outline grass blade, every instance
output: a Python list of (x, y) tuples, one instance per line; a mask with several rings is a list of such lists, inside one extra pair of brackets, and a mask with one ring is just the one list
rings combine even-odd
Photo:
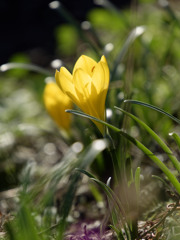
[[(66, 225), (66, 220), (69, 214), (75, 195), (78, 183), (81, 177), (80, 174), (80, 172), (75, 171), (71, 176), (69, 183), (68, 189), (63, 199), (60, 212), (61, 214), (61, 220), (59, 224), (59, 234), (58, 239), (62, 239)], [(79, 155), (80, 161), (80, 163), (78, 167), (84, 169), (86, 168), (92, 163), (96, 156), (108, 146), (108, 144), (107, 140), (103, 139), (99, 139), (101, 140), (96, 140), (92, 142), (93, 143)]]
[(153, 178), (163, 183), (164, 185), (165, 187), (166, 185), (167, 190), (168, 188), (170, 192), (174, 192), (173, 191), (172, 187), (167, 183), (169, 182), (167, 182), (163, 179), (160, 177), (156, 175), (152, 175), (152, 179)]
[(113, 130), (117, 132), (123, 136), (127, 139), (134, 144), (150, 158), (164, 173), (175, 188), (180, 195), (180, 184), (176, 178), (166, 166), (164, 163), (147, 148), (140, 142), (134, 138), (129, 135), (118, 128), (114, 126), (96, 118), (87, 114), (85, 114), (79, 111), (73, 110), (66, 110), (66, 111), (80, 116), (83, 117), (99, 122), (105, 125)]
[(161, 109), (153, 105), (145, 103), (146, 102), (143, 102), (135, 100), (131, 100), (127, 99), (129, 100), (124, 100), (125, 103), (128, 102), (135, 104), (145, 106), (143, 107), (147, 107), (154, 110), (159, 112), (167, 116), (179, 124), (180, 124), (180, 120), (172, 115)]
[(121, 131), (120, 130), (120, 129), (110, 124), (95, 117), (84, 113), (80, 111), (68, 109), (67, 108), (66, 112), (70, 113), (86, 118), (91, 120), (96, 121), (103, 124), (108, 127), (117, 132)]
[(176, 143), (180, 150), (180, 139), (179, 135), (173, 132), (173, 133), (168, 134), (173, 137)]
[[(114, 225), (116, 225), (117, 221), (119, 223), (118, 219), (120, 219), (121, 225), (123, 227), (120, 227), (126, 229), (126, 226), (128, 226), (126, 217), (126, 213), (122, 204), (120, 200), (111, 188), (106, 184), (99, 180), (90, 173), (82, 169), (77, 169), (77, 170), (86, 175), (93, 181), (100, 186), (100, 187), (106, 194), (108, 198), (109, 206), (111, 212), (112, 210), (112, 214), (111, 214)], [(129, 229), (126, 230), (129, 231)], [(112, 208), (113, 206), (113, 210)]]
[(111, 81), (113, 80), (117, 70), (118, 65), (121, 63), (128, 50), (131, 45), (135, 40), (138, 37), (144, 33), (145, 29), (145, 27), (143, 26), (138, 26), (136, 27), (131, 31), (122, 48), (122, 49), (119, 54), (115, 60), (114, 64), (113, 65), (114, 67), (111, 73)]
[(155, 163), (164, 173), (175, 188), (178, 193), (180, 194), (180, 184), (176, 177), (175, 176), (166, 166), (163, 162), (147, 148), (139, 141), (132, 137), (126, 133), (122, 131), (119, 132), (119, 133), (126, 138), (135, 145)]
[(83, 41), (89, 44), (94, 51), (94, 52), (98, 57), (100, 56), (99, 52), (99, 48), (91, 41), (91, 38), (87, 37), (82, 28), (81, 27), (80, 23), (76, 20), (70, 12), (66, 9), (62, 3), (58, 2), (60, 4), (55, 5), (55, 8), (52, 3), (50, 3), (50, 7), (56, 10), (59, 14), (62, 17), (70, 24), (76, 29), (79, 35)]
[(172, 152), (169, 148), (163, 141), (149, 126), (132, 114), (127, 112), (120, 108), (116, 107), (114, 108), (122, 112), (127, 115), (140, 124), (140, 126), (144, 127), (145, 129), (157, 142), (166, 153), (176, 169), (180, 174), (180, 163), (176, 157), (174, 156)]
[(5, 72), (12, 69), (25, 69), (31, 71), (37, 72), (48, 76), (53, 74), (52, 73), (52, 72), (49, 71), (43, 68), (33, 64), (21, 63), (7, 63), (0, 66), (0, 72)]
[(139, 167), (138, 166), (135, 172), (135, 185), (137, 196), (140, 196), (140, 174), (141, 168)]

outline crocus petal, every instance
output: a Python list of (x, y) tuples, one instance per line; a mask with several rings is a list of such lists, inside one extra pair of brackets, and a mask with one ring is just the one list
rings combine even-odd
[(59, 127), (67, 130), (70, 128), (70, 124), (71, 118), (65, 111), (65, 109), (73, 108), (72, 107), (72, 102), (60, 89), (56, 83), (52, 82), (46, 84), (43, 97), (45, 106), (49, 114)]
[[(102, 104), (105, 103), (105, 98), (101, 99), (101, 93), (99, 94), (97, 94), (96, 88), (92, 84), (92, 80), (90, 76), (85, 72), (81, 69), (77, 69), (74, 75), (74, 82), (77, 95), (79, 99), (79, 102), (75, 104), (81, 109), (81, 110), (90, 115), (102, 120), (105, 120), (104, 114), (105, 110), (105, 106)], [(101, 132), (102, 132), (103, 135), (104, 127), (102, 124), (95, 121), (93, 121)]]
[(109, 69), (105, 58), (104, 55), (101, 59), (100, 63), (99, 61), (94, 71), (92, 78), (92, 88), (95, 87), (97, 92), (97, 97), (96, 101), (99, 103), (96, 106), (98, 113), (99, 111), (100, 119), (105, 120), (105, 101), (109, 84)]
[(72, 76), (70, 72), (64, 67), (62, 67), (61, 66), (60, 71), (56, 70), (55, 77), (56, 80), (58, 85), (60, 84), (58, 83), (62, 80), (58, 79), (61, 77), (62, 74), (64, 77), (65, 78), (69, 81), (72, 82)]
[(100, 117), (101, 120), (105, 121), (105, 103), (107, 92), (107, 90), (104, 90), (99, 94), (98, 99), (99, 104), (98, 105), (98, 109)]
[(104, 88), (107, 89), (109, 88), (109, 83), (110, 75), (109, 68), (107, 62), (107, 61), (104, 55), (101, 57), (100, 64), (101, 62), (101, 66), (104, 70), (104, 77), (105, 75), (104, 84)]
[(84, 111), (91, 115), (93, 114), (95, 117), (95, 115), (97, 116), (96, 108), (93, 104), (92, 97), (93, 99), (93, 96), (91, 92), (91, 77), (85, 72), (81, 69), (77, 69), (74, 75), (74, 82), (76, 93), (79, 99), (79, 101), (78, 106)]
[(62, 67), (61, 67), (59, 72), (56, 70), (55, 78), (58, 85), (63, 92), (68, 95), (69, 91), (76, 99), (77, 97), (76, 93), (72, 79), (72, 76), (66, 68)]
[(91, 78), (88, 74), (88, 73), (84, 71), (84, 70), (80, 68), (81, 69), (76, 69), (76, 70), (73, 76), (74, 85), (75, 87), (78, 91), (79, 92), (81, 92), (81, 94), (85, 94), (84, 97), (86, 99), (90, 97), (90, 92)]
[(73, 70), (73, 76), (74, 74), (75, 73), (77, 69), (81, 68), (82, 69), (86, 72), (87, 72), (88, 75), (92, 76), (94, 67), (96, 67), (97, 63), (96, 61), (95, 61), (91, 58), (87, 56), (83, 55), (80, 57), (79, 58), (76, 63)]
[(104, 62), (107, 66), (107, 61), (104, 55), (103, 55), (100, 60), (100, 62)]
[(99, 94), (102, 90), (107, 89), (108, 89), (109, 81), (109, 70), (104, 63), (100, 62), (99, 62), (94, 70), (93, 76), (92, 77), (92, 81), (97, 91), (97, 94)]

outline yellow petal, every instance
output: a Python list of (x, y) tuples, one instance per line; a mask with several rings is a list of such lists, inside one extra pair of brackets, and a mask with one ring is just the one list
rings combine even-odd
[(110, 74), (109, 69), (107, 62), (107, 61), (104, 55), (101, 57), (101, 59), (99, 63), (101, 66), (101, 67), (104, 71), (104, 82), (103, 87), (104, 89), (108, 89), (109, 87)]
[(72, 76), (70, 72), (64, 67), (62, 67), (61, 66), (60, 71), (56, 70), (55, 77), (56, 78), (58, 74), (60, 74), (61, 71), (61, 75), (62, 73), (68, 80), (72, 82)]
[[(91, 85), (92, 83), (91, 77), (85, 72), (81, 69), (77, 69), (74, 75), (74, 82), (77, 95), (79, 99), (79, 100), (76, 104), (82, 111), (86, 113), (99, 119), (105, 120), (104, 115), (104, 110), (105, 108), (100, 101), (101, 101), (100, 96), (98, 95), (95, 87)], [(101, 124), (95, 121), (93, 121), (101, 132), (104, 133), (104, 126)], [(105, 103), (105, 98), (104, 101)]]
[(74, 75), (73, 81), (74, 79), (74, 84), (77, 96), (78, 96), (78, 102), (76, 103), (80, 109), (84, 111), (87, 113), (92, 115), (93, 111), (95, 115), (95, 107), (93, 106), (92, 97), (93, 97), (91, 93), (91, 77), (85, 72), (81, 69), (77, 69)]
[(66, 113), (65, 110), (66, 109), (72, 108), (72, 102), (60, 89), (56, 83), (52, 82), (47, 84), (46, 85), (44, 91), (44, 96), (43, 94), (44, 102), (45, 106), (49, 114), (59, 127), (68, 130), (70, 126), (71, 117), (69, 115), (71, 114)]
[(100, 62), (104, 62), (107, 66), (107, 61), (104, 55), (103, 55), (100, 60)]
[(97, 96), (96, 100), (96, 104), (97, 112), (99, 113), (99, 117), (100, 119), (105, 121), (105, 102), (108, 89), (109, 85), (109, 69), (107, 63), (106, 58), (103, 56), (100, 61), (97, 65), (94, 71), (92, 78), (92, 87), (96, 88)]
[(92, 81), (95, 88), (96, 88), (97, 94), (99, 94), (103, 86), (104, 82), (104, 72), (103, 68), (102, 68), (100, 63), (99, 62), (94, 70), (92, 78)]
[(83, 55), (80, 57), (79, 58), (76, 63), (73, 70), (73, 76), (74, 74), (75, 73), (77, 69), (81, 68), (82, 69), (86, 72), (87, 72), (88, 75), (92, 76), (94, 67), (96, 67), (97, 63), (96, 61), (89, 57), (84, 55)]
[(94, 73), (92, 77), (92, 87), (96, 88), (97, 96), (96, 102), (99, 104), (96, 104), (97, 110), (98, 114), (99, 112), (100, 119), (105, 120), (105, 113), (104, 115), (105, 109), (105, 101), (109, 84), (109, 69), (107, 63), (103, 62), (105, 61), (100, 61), (97, 65), (97, 66), (94, 71)]
[(68, 82), (72, 83), (72, 76), (68, 70), (64, 67), (61, 67), (59, 72), (57, 69), (55, 75), (56, 82), (62, 90), (63, 91), (64, 91), (61, 86), (61, 83), (64, 82)]
[(80, 68), (81, 69), (76, 69), (76, 70), (73, 76), (74, 85), (76, 90), (76, 92), (78, 92), (84, 95), (84, 100), (85, 100), (90, 97), (91, 85), (91, 78), (88, 74), (88, 73), (84, 71), (84, 70)]
[(59, 72), (56, 70), (55, 78), (57, 83), (61, 90), (71, 98), (73, 99), (71, 100), (75, 103), (78, 98), (76, 94), (75, 88), (74, 87), (73, 80), (72, 76), (66, 68), (62, 67), (61, 67)]

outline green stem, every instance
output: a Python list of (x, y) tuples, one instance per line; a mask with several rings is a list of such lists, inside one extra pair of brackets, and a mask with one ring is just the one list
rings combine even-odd
[(116, 154), (114, 143), (112, 138), (108, 131), (108, 130), (107, 128), (106, 135), (105, 134), (104, 138), (109, 140), (110, 141), (110, 145), (108, 149), (107, 149), (110, 155), (112, 161), (114, 174), (115, 181), (114, 182), (116, 185), (118, 182), (118, 180), (120, 175), (120, 171), (118, 163), (118, 160)]

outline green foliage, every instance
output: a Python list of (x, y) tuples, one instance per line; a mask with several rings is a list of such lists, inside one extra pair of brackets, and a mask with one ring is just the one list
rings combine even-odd
[[(86, 29), (71, 16), (64, 8), (59, 9), (61, 15), (66, 19), (68, 23), (57, 27), (55, 32), (56, 44), (56, 52), (70, 71), (77, 55), (85, 54), (98, 60), (100, 55), (105, 54), (110, 68), (111, 78), (106, 104), (110, 113), (105, 123), (76, 109), (67, 109), (67, 114), (74, 114), (71, 129), (71, 134), (67, 136), (62, 131), (58, 130), (45, 111), (42, 99), (42, 95), (45, 83), (43, 77), (48, 76), (54, 77), (54, 71), (31, 64), (28, 56), (20, 53), (11, 57), (9, 63), (0, 66), (0, 94), (2, 98), (0, 104), (0, 191), (18, 187), (18, 195), (14, 199), (16, 206), (13, 210), (13, 219), (3, 223), (1, 227), (6, 234), (1, 239), (17, 240), (62, 239), (68, 228), (73, 223), (78, 219), (72, 218), (78, 191), (82, 185), (84, 176), (88, 177), (91, 182), (91, 193), (97, 202), (107, 201), (107, 207), (104, 211), (104, 220), (100, 217), (102, 233), (108, 225), (116, 234), (117, 239), (132, 240), (138, 237), (146, 237), (146, 230), (149, 235), (154, 231), (160, 239), (179, 239), (180, 232), (179, 225), (179, 215), (177, 210), (180, 191), (179, 173), (180, 169), (179, 157), (180, 141), (179, 133), (180, 129), (180, 101), (179, 97), (180, 87), (179, 81), (180, 75), (180, 49), (179, 45), (180, 31), (179, 11), (162, 1), (157, 5), (154, 0), (140, 0), (138, 5), (128, 9), (117, 9), (108, 1), (102, 1), (102, 8), (93, 8), (87, 15)], [(106, 133), (104, 139), (94, 140), (102, 137), (94, 125), (90, 120), (96, 121), (106, 126)], [(152, 232), (139, 226), (141, 219), (148, 225), (151, 219), (153, 226)], [(166, 211), (161, 207), (156, 207), (152, 215), (150, 209), (156, 206), (166, 206), (170, 200), (174, 207)], [(142, 198), (151, 202), (144, 211)], [(167, 189), (171, 193), (169, 198), (166, 193)], [(159, 196), (154, 200), (158, 188)], [(56, 200), (60, 201), (60, 206), (56, 205)], [(60, 199), (55, 196), (60, 192)], [(149, 185), (153, 190), (148, 190)]]
[[(88, 16), (88, 17), (90, 21), (94, 26), (95, 27), (106, 31), (107, 30), (113, 31), (113, 32), (118, 30), (119, 31), (123, 30), (125, 27), (124, 22), (125, 18), (123, 18), (123, 15), (112, 12), (106, 9), (95, 9), (89, 13)], [(113, 25), (112, 23), (113, 21)]]
[(57, 44), (59, 53), (60, 53), (65, 56), (69, 56), (73, 55), (76, 51), (78, 42), (78, 34), (76, 30), (73, 26), (67, 24), (63, 24), (65, 25), (62, 25), (57, 28), (55, 33), (56, 37)]
[[(11, 63), (26, 63), (26, 64), (30, 63), (30, 61), (27, 55), (20, 53), (13, 55), (10, 60)], [(19, 69), (13, 69), (9, 72), (6, 73), (10, 76), (13, 76), (17, 78), (21, 78), (27, 75), (27, 70), (22, 68), (17, 68)]]

